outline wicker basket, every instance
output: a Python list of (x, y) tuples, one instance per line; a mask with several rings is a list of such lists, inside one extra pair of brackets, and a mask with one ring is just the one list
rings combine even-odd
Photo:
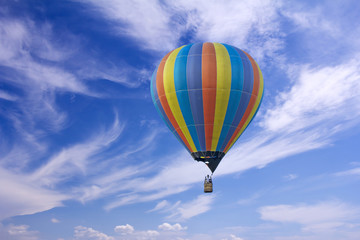
[(205, 193), (209, 193), (213, 191), (213, 184), (210, 182), (205, 182), (204, 185), (204, 191)]

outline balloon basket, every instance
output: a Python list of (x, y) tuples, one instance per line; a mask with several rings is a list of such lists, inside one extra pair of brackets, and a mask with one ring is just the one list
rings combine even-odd
[(213, 192), (213, 184), (209, 182), (205, 183), (204, 184), (204, 191), (205, 193), (209, 193)]

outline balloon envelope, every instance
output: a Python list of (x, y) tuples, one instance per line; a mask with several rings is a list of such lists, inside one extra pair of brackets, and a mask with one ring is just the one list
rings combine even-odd
[(213, 173), (220, 161), (244, 131), (256, 114), (261, 102), (263, 94), (263, 79), (259, 66), (249, 54), (235, 47), (225, 44), (205, 42), (186, 45), (178, 48), (168, 53), (162, 60), (154, 72), (151, 81), (151, 93), (154, 104), (159, 114), (172, 132), (191, 154), (195, 160), (204, 161)]

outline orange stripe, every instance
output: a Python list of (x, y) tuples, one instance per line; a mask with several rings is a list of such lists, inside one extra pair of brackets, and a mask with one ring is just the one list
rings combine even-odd
[(249, 116), (256, 102), (259, 89), (260, 81), (259, 71), (257, 66), (255, 62), (251, 56), (247, 53), (243, 51), (247, 56), (249, 59), (251, 63), (254, 74), (254, 79), (252, 95), (246, 110), (240, 122), (232, 136), (230, 140), (227, 144), (223, 152), (227, 152), (229, 147), (231, 146), (231, 144), (234, 140), (234, 139), (242, 128)]
[(207, 151), (211, 151), (212, 137), (213, 133), (214, 121), (215, 110), (216, 98), (217, 75), (216, 56), (215, 49), (213, 43), (208, 42), (203, 44), (202, 53), (202, 77), (203, 99), (204, 121), (206, 148)]
[(190, 151), (191, 152), (193, 152), (193, 150), (190, 146), (180, 128), (173, 115), (168, 103), (165, 93), (163, 77), (163, 73), (165, 64), (168, 58), (172, 51), (169, 53), (164, 57), (159, 65), (156, 78), (156, 86), (158, 93), (159, 99), (164, 111), (172, 125), (184, 143)]

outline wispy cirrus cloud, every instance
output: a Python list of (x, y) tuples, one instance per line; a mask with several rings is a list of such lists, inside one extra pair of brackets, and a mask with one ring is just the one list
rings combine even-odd
[(199, 195), (197, 198), (191, 201), (184, 203), (180, 204), (179, 206), (172, 210), (172, 213), (166, 218), (174, 220), (183, 221), (191, 218), (198, 215), (206, 212), (210, 210), (213, 202), (215, 198), (215, 195)]
[(62, 193), (49, 189), (43, 188), (32, 181), (30, 177), (22, 174), (15, 174), (8, 171), (6, 169), (0, 168), (0, 197), (0, 219), (5, 219), (5, 218), (17, 215), (31, 214), (51, 209), (58, 206), (63, 206), (62, 201), (69, 199), (70, 197), (69, 195)]
[[(164, 200), (160, 202), (152, 209), (147, 212), (154, 212), (158, 211), (159, 212), (166, 213), (167, 215), (166, 219), (173, 221), (184, 221), (196, 216), (204, 213), (210, 210), (213, 203), (216, 197), (215, 195), (200, 195), (191, 201), (185, 202), (178, 201), (173, 204), (169, 203), (168, 201)], [(169, 228), (171, 227), (167, 225), (162, 228)], [(175, 226), (171, 228), (177, 228), (179, 227)]]
[(355, 168), (348, 170), (335, 173), (336, 176), (355, 176), (359, 175), (360, 177), (360, 168)]
[(95, 157), (99, 153), (103, 151), (111, 144), (118, 139), (124, 128), (124, 125), (120, 123), (118, 119), (115, 119), (113, 126), (106, 131), (102, 131), (86, 142), (75, 145), (61, 151), (51, 158), (42, 166), (37, 169), (31, 176), (32, 180), (42, 185), (52, 186), (65, 179), (70, 178), (79, 172), (84, 174), (89, 171), (88, 166), (92, 164), (91, 159)]
[(351, 228), (351, 222), (355, 219), (359, 219), (360, 215), (360, 211), (359, 207), (350, 205), (339, 201), (329, 201), (325, 202), (320, 202), (316, 204), (278, 205), (261, 207), (258, 210), (263, 220), (287, 223), (299, 223), (303, 232), (323, 232), (327, 233), (330, 231), (339, 231), (339, 228)]
[[(259, 60), (266, 55), (272, 55), (282, 47), (282, 37), (279, 33), (279, 28), (278, 24), (275, 20), (279, 17), (277, 10), (281, 5), (281, 1), (253, 1), (249, 2), (235, 1), (225, 4), (215, 1), (199, 1), (195, 2), (191, 1), (183, 0), (172, 3), (157, 1), (149, 1), (145, 3), (141, 1), (109, 1), (105, 4), (90, 0), (81, 0), (80, 2), (90, 4), (91, 7), (102, 14), (102, 16), (112, 22), (118, 23), (113, 28), (117, 34), (127, 35), (140, 42), (142, 48), (160, 51), (169, 51), (183, 43), (182, 37), (189, 34), (192, 41), (216, 41), (230, 43), (242, 48), (254, 50), (253, 55)], [(257, 46), (256, 50), (251, 48), (255, 45)]]
[(182, 24), (176, 20), (181, 20), (181, 17), (176, 19), (174, 15), (174, 8), (170, 5), (162, 4), (158, 1), (154, 0), (144, 2), (139, 0), (127, 1), (120, 1), (112, 0), (104, 4), (97, 1), (89, 0), (80, 0), (78, 1), (90, 4), (93, 9), (100, 12), (106, 18), (112, 22), (116, 23), (113, 28), (116, 34), (127, 35), (138, 41), (139, 46), (146, 49), (153, 49), (157, 50), (170, 49), (174, 48), (184, 29)]
[(40, 167), (29, 173), (18, 170), (15, 174), (13, 171), (1, 167), (0, 186), (1, 205), (0, 212), (1, 219), (16, 215), (30, 214), (51, 209), (58, 206), (63, 206), (62, 201), (77, 198), (76, 194), (68, 191), (64, 194), (59, 186), (62, 183), (80, 175), (86, 176), (93, 174), (92, 169), (95, 171), (101, 171), (101, 167), (93, 168), (89, 167), (95, 163), (91, 160), (97, 157), (97, 154), (116, 141), (122, 132), (124, 126), (116, 119), (112, 127), (93, 136), (89, 141), (64, 149), (57, 153)]

